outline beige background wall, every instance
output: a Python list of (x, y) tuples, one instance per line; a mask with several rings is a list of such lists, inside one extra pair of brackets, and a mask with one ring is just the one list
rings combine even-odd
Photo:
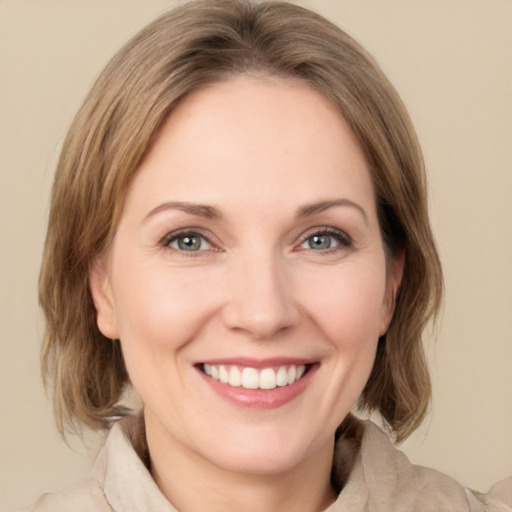
[[(375, 55), (403, 97), (417, 127), (430, 173), (432, 215), (446, 273), (447, 295), (443, 322), (436, 346), (431, 348), (435, 395), (432, 417), (404, 447), (412, 460), (435, 467), (478, 489), (485, 490), (492, 482), (512, 471), (512, 0), (311, 0), (303, 2), (331, 18), (362, 42)], [(38, 353), (42, 330), (36, 299), (36, 287), (52, 173), (64, 133), (89, 85), (107, 59), (126, 38), (172, 3), (162, 0), (0, 0), (0, 352), (0, 508), (27, 505), (39, 492), (66, 487), (86, 471), (90, 463), (79, 443), (73, 442), (73, 452), (55, 434), (51, 409), (39, 384)]]

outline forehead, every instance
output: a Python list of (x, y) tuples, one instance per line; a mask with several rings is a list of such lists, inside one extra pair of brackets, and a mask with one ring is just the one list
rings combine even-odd
[[(310, 202), (313, 195), (324, 199), (336, 192), (358, 196), (373, 195), (371, 179), (364, 157), (355, 137), (336, 107), (318, 91), (299, 81), (270, 77), (239, 76), (205, 87), (190, 94), (179, 103), (165, 122), (155, 142), (143, 161), (133, 184), (133, 190), (147, 188), (146, 196), (161, 196), (163, 200), (197, 201), (212, 204), (225, 200), (230, 191), (236, 192), (238, 198), (248, 204), (254, 201), (283, 202), (283, 194), (297, 202)], [(163, 197), (166, 193), (177, 197)]]

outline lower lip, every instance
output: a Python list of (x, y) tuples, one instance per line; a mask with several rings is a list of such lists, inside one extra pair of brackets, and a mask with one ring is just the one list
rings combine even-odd
[(200, 370), (198, 370), (204, 381), (219, 395), (224, 399), (239, 407), (250, 409), (257, 409), (262, 410), (279, 408), (292, 401), (304, 391), (311, 381), (319, 366), (314, 364), (301, 379), (290, 385), (275, 388), (270, 390), (252, 389), (246, 389), (242, 387), (234, 387), (216, 380), (206, 375)]

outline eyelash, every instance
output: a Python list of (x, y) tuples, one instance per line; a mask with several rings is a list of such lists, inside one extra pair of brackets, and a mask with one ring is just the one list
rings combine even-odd
[(352, 238), (346, 233), (337, 229), (329, 227), (317, 228), (302, 235), (300, 243), (298, 247), (303, 247), (301, 246), (314, 237), (320, 237), (327, 236), (333, 238), (338, 243), (333, 247), (329, 247), (322, 250), (315, 250), (314, 248), (310, 247), (306, 249), (311, 251), (325, 254), (329, 254), (337, 251), (343, 248), (350, 248), (353, 244)]
[[(170, 249), (182, 255), (191, 256), (195, 256), (206, 251), (219, 251), (207, 235), (200, 230), (188, 228), (184, 230), (167, 234), (160, 242), (161, 247)], [(312, 247), (304, 248), (309, 251), (326, 254), (338, 251), (343, 248), (349, 248), (353, 245), (353, 241), (351, 237), (343, 231), (330, 227), (323, 227), (311, 230), (302, 235), (299, 243), (296, 247), (301, 248), (306, 242), (314, 237), (321, 237), (328, 236), (336, 241), (336, 245), (323, 249), (317, 250)], [(199, 238), (202, 243), (206, 242), (210, 247), (206, 249), (190, 250), (170, 246), (174, 242), (178, 242), (187, 238)]]
[[(216, 251), (215, 245), (211, 241), (209, 237), (198, 229), (191, 229), (189, 228), (184, 230), (167, 234), (160, 242), (161, 247), (170, 249), (178, 253), (189, 256), (193, 256), (206, 251), (207, 250), (211, 250)], [(192, 250), (188, 251), (184, 249), (180, 249), (179, 247), (173, 247), (170, 245), (174, 242), (179, 242), (180, 239), (185, 239), (187, 238), (200, 238), (201, 243), (206, 242), (210, 246), (208, 249), (198, 250)]]

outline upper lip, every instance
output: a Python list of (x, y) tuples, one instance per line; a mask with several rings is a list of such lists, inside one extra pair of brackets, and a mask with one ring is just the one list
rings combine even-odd
[(251, 367), (249, 368), (260, 369), (272, 367), (276, 367), (290, 365), (311, 365), (319, 361), (310, 358), (292, 357), (253, 358), (249, 357), (230, 357), (228, 358), (215, 358), (198, 361), (196, 364), (223, 365), (230, 366)]

